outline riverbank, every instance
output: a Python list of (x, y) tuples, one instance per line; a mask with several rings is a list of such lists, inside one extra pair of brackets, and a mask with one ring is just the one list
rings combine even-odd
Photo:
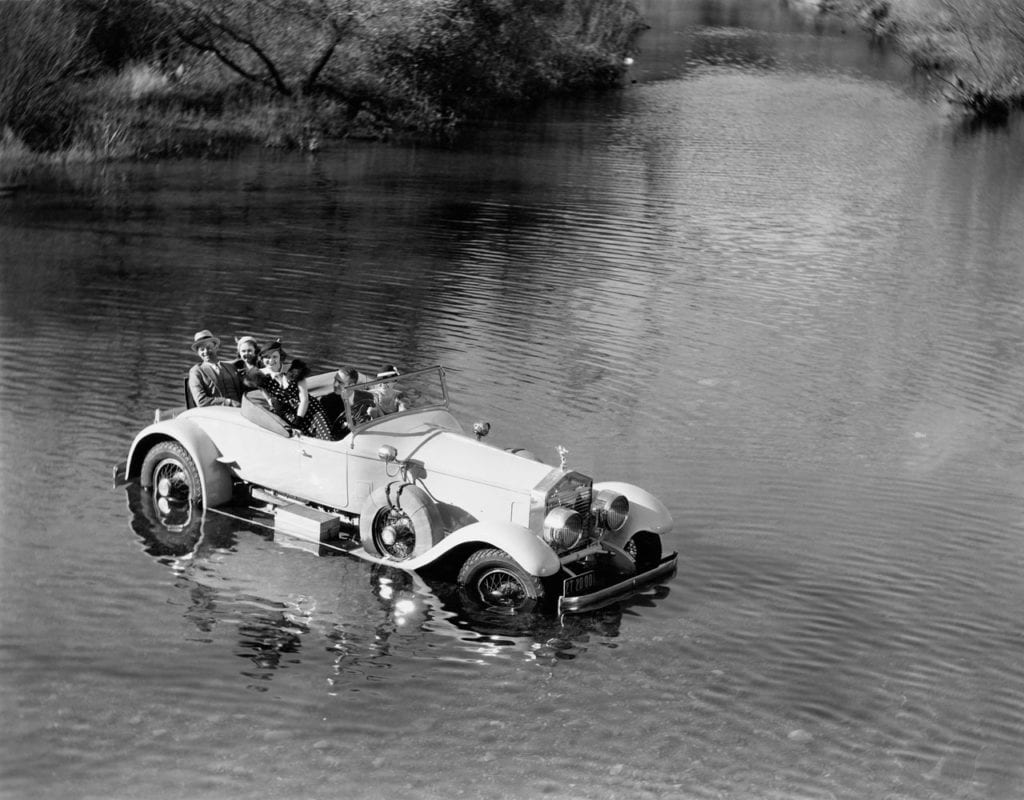
[(806, 5), (816, 6), (820, 12), (854, 19), (860, 27), (893, 43), (916, 68), (928, 74), (941, 84), (944, 96), (968, 115), (979, 120), (1002, 121), (1013, 111), (1024, 107), (1024, 9), (1014, 0), (800, 0)]
[(314, 151), (343, 138), (443, 140), (454, 136), (469, 119), (524, 107), (556, 94), (607, 88), (621, 83), (627, 56), (643, 26), (637, 11), (625, 0), (570, 0), (557, 4), (534, 2), (510, 4), (496, 0), (441, 0), (437, 2), (360, 0), (342, 4), (297, 1), (274, 6), (242, 0), (208, 6), (183, 0), (114, 0), (100, 4), (79, 0), (27, 4), (16, 0), (0, 0), (5, 26), (0, 33), (0, 185), (41, 163), (225, 155), (249, 145)]

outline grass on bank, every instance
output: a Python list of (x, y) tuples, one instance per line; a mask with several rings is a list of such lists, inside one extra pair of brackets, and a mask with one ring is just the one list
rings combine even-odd
[[(316, 150), (323, 136), (352, 134), (352, 126), (338, 127), (339, 111), (332, 102), (275, 97), (272, 93), (242, 84), (225, 82), (213, 87), (182, 83), (148, 64), (133, 64), (119, 73), (77, 85), (58, 106), (64, 115), (54, 123), (54, 129), (65, 128), (68, 132), (64, 140), (32, 147), (8, 127), (0, 133), (0, 186), (17, 184), (38, 167), (84, 162), (192, 156), (223, 157), (251, 144), (296, 149)], [(38, 124), (44, 127), (49, 120), (43, 119)]]
[(900, 51), (915, 67), (935, 77), (942, 84), (945, 97), (974, 118), (999, 121), (1005, 119), (1012, 110), (1024, 108), (1024, 4), (1017, 0), (817, 0), (821, 11), (855, 17), (863, 28), (896, 44)]

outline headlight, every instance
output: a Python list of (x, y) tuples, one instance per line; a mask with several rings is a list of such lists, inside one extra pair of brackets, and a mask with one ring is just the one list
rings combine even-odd
[(551, 510), (545, 517), (543, 532), (544, 540), (557, 551), (564, 551), (572, 548), (579, 542), (583, 534), (583, 521), (581, 515), (569, 508), (558, 507)]
[(629, 502), (626, 497), (609, 489), (599, 491), (593, 505), (593, 511), (598, 521), (599, 526), (613, 532), (619, 531), (626, 523), (629, 513)]

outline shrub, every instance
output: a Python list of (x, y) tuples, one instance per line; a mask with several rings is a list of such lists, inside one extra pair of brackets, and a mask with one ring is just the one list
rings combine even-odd
[(19, 2), (15, 0), (0, 0), (0, 16), (5, 22), (0, 28), (0, 129), (7, 129), (32, 149), (51, 150), (68, 144), (82, 110), (74, 92), (74, 80), (90, 69), (75, 20), (67, 14), (60, 2)]
[(624, 73), (623, 59), (642, 27), (638, 13), (622, 0), (447, 0), (423, 7), (418, 18), (381, 38), (376, 65), (396, 97), (410, 98), (427, 112), (426, 117), (445, 122), (480, 113), (496, 106), (526, 103), (553, 93), (614, 84)]
[(273, 146), (315, 148), (323, 137), (356, 134), (385, 137), (396, 131), (435, 135), (450, 135), (464, 119), (504, 105), (529, 103), (549, 94), (615, 84), (624, 72), (623, 60), (642, 25), (628, 0), (345, 0), (0, 0), (0, 128), (35, 150), (73, 149), (80, 158), (90, 153), (103, 158), (211, 150), (222, 153), (243, 141), (259, 141)]

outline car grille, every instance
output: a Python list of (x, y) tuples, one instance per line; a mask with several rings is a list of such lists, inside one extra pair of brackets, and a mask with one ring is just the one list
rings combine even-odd
[(547, 494), (545, 514), (554, 508), (559, 507), (571, 508), (579, 514), (583, 521), (585, 538), (589, 537), (593, 530), (595, 521), (591, 512), (592, 500), (592, 482), (590, 478), (575, 472), (571, 472), (564, 476)]

